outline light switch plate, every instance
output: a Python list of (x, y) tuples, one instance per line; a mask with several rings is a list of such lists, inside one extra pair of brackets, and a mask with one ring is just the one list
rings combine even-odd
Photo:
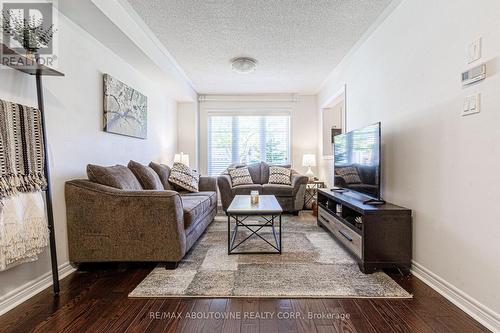
[(470, 101), (470, 97), (468, 96), (467, 95), (464, 99), (463, 105), (462, 114), (467, 113), (469, 110)]
[(473, 95), (467, 96), (464, 99), (463, 109), (462, 112), (462, 116), (465, 116), (478, 113), (480, 112), (480, 101), (481, 95), (482, 94), (478, 93)]
[(481, 38), (479, 38), (473, 42), (468, 46), (467, 59), (469, 64), (480, 59), (481, 57), (482, 50), (482, 45)]

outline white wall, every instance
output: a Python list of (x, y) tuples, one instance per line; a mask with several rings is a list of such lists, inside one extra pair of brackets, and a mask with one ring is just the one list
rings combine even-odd
[[(203, 174), (207, 174), (207, 113), (211, 110), (229, 110), (233, 111), (242, 110), (289, 110), (291, 113), (291, 154), (293, 168), (300, 172), (304, 172), (308, 169), (302, 166), (302, 156), (306, 153), (312, 153), (317, 154), (317, 143), (316, 136), (318, 123), (317, 106), (317, 96), (309, 95), (275, 94), (268, 94), (266, 95), (210, 95), (202, 96), (202, 101), (199, 106), (200, 118), (200, 145), (199, 149), (200, 155), (200, 169)], [(179, 136), (179, 145), (183, 140)]]
[[(464, 0), (445, 1), (425, 0), (408, 0), (402, 2), (360, 47), (337, 68), (318, 96), (320, 108), (345, 82), (347, 89), (347, 113), (348, 129), (354, 129), (378, 121), (382, 122), (383, 158), (383, 194), (387, 200), (413, 209), (413, 255), (414, 261), (477, 302), (477, 306), (498, 319), (500, 311), (500, 245), (499, 201), (500, 195), (500, 81), (499, 68), (500, 44), (497, 39), (500, 28), (500, 2), (495, 0), (472, 1)], [(483, 61), (488, 62), (489, 77), (483, 82), (467, 88), (461, 86), (460, 73), (469, 67), (466, 61), (466, 46), (479, 37), (483, 37)], [(482, 93), (481, 114), (464, 117), (460, 116), (464, 97), (476, 92)], [(324, 172), (332, 172), (329, 167)]]
[(190, 165), (192, 168), (199, 169), (199, 163), (198, 159), (199, 153), (199, 121), (198, 102), (192, 102), (186, 103), (178, 103), (177, 108), (178, 116), (177, 120), (178, 146), (177, 145), (178, 152), (182, 152), (189, 155), (190, 161)]
[[(126, 164), (131, 159), (145, 163), (152, 160), (166, 162), (171, 162), (177, 145), (177, 124), (176, 101), (165, 97), (162, 87), (151, 81), (68, 20), (61, 15), (59, 19), (59, 69), (67, 75), (63, 78), (44, 78), (48, 136), (53, 180), (55, 217), (58, 257), (59, 265), (68, 261), (64, 194), (64, 182), (69, 179), (86, 177), (85, 169), (88, 162), (105, 165)], [(145, 94), (148, 98), (148, 140), (143, 140), (102, 132), (103, 94), (102, 73), (108, 73)], [(0, 70), (0, 99), (36, 106), (35, 78), (7, 68), (3, 67)], [(0, 302), (14, 289), (39, 277), (50, 270), (50, 262), (47, 250), (37, 262), (22, 265), (4, 272), (0, 272)]]
[[(318, 148), (315, 134), (318, 127), (319, 117), (315, 110), (317, 110), (317, 99), (315, 95), (300, 95), (297, 102), (293, 105), (292, 118), (292, 167), (303, 174), (309, 168), (302, 166), (302, 159), (304, 154), (316, 154), (317, 161), (320, 158), (318, 154)], [(316, 167), (312, 167), (313, 171), (317, 177)]]

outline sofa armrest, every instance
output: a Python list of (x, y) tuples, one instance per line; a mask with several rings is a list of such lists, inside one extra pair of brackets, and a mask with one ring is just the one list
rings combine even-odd
[(223, 210), (226, 211), (234, 197), (231, 179), (229, 175), (220, 175), (218, 178), (217, 182), (219, 189), (221, 200)]
[(218, 178), (214, 177), (201, 176), (199, 180), (199, 191), (206, 191), (217, 192), (217, 179)]
[(130, 191), (117, 189), (85, 180), (66, 181), (65, 190), (70, 261), (77, 262), (96, 261), (180, 261), (186, 252), (186, 239), (181, 198), (176, 191)]
[(301, 175), (295, 171), (292, 171), (291, 180), (293, 189), (294, 201), (293, 207), (293, 211), (299, 211), (303, 209), (306, 189), (309, 178), (307, 176)]
[(302, 185), (304, 187), (307, 185), (309, 177), (302, 175), (294, 171), (293, 173), (292, 171), (291, 180), (292, 186), (294, 189), (293, 191), (294, 195), (298, 192)]

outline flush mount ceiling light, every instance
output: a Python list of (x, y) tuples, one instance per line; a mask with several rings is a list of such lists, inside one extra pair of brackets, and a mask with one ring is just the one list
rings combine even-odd
[(241, 74), (247, 74), (253, 72), (256, 68), (257, 62), (255, 59), (248, 57), (238, 57), (231, 60), (231, 69), (235, 72)]

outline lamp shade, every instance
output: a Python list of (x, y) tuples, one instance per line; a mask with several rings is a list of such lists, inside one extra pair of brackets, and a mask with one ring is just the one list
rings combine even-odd
[(181, 153), (175, 154), (174, 157), (174, 162), (182, 163), (183, 164), (187, 166), (189, 166), (189, 155), (182, 152)]
[(316, 158), (315, 154), (304, 154), (303, 156), (303, 160), (302, 165), (308, 167), (312, 166), (316, 166)]

